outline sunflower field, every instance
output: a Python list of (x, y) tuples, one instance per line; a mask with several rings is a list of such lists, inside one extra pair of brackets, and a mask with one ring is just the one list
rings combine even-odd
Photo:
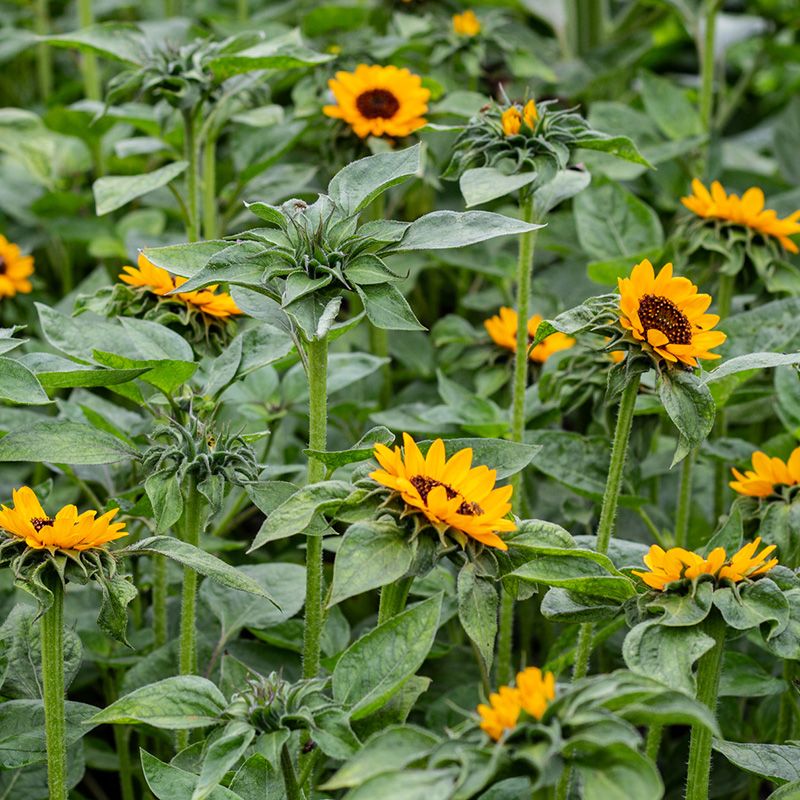
[(791, 0), (0, 0), (0, 800), (800, 800), (800, 4)]

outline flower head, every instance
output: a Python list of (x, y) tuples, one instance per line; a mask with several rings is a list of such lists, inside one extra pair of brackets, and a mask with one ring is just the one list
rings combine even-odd
[(480, 22), (475, 13), (471, 9), (459, 14), (453, 15), (452, 20), (453, 30), (457, 35), (469, 37), (473, 37), (480, 33), (482, 27)]
[(0, 528), (13, 536), (25, 541), (28, 546), (34, 549), (48, 549), (52, 554), (56, 549), (78, 551), (100, 548), (109, 542), (127, 536), (123, 522), (111, 523), (120, 509), (112, 509), (98, 518), (95, 510), (79, 513), (74, 505), (63, 506), (53, 518), (46, 514), (34, 492), (28, 486), (13, 491), (13, 507), (0, 506)]
[(372, 479), (398, 493), (409, 509), (421, 511), (441, 534), (449, 528), (486, 545), (507, 551), (507, 546), (497, 533), (516, 530), (516, 524), (506, 517), (511, 508), (510, 499), (513, 490), (511, 485), (495, 488), (496, 471), (484, 466), (472, 467), (472, 448), (465, 448), (446, 460), (444, 441), (436, 439), (424, 457), (412, 437), (404, 433), (404, 454), (398, 446), (393, 451), (381, 444), (376, 445), (374, 454), (381, 468), (369, 474)]
[(216, 293), (217, 286), (211, 286), (205, 289), (168, 295), (188, 280), (183, 277), (170, 275), (167, 271), (152, 264), (141, 252), (137, 260), (138, 269), (127, 265), (119, 276), (122, 281), (134, 287), (140, 287), (162, 297), (169, 295), (168, 299), (175, 299), (211, 317), (225, 319), (242, 313), (230, 295), (223, 292)]
[(370, 136), (404, 137), (426, 124), (425, 117), (430, 91), (422, 86), (421, 78), (405, 68), (400, 69), (394, 66), (362, 65), (353, 72), (338, 71), (334, 79), (329, 80), (329, 87), (336, 100), (336, 105), (325, 105), (322, 110), (327, 116), (344, 120), (361, 139)]
[(481, 718), (480, 727), (491, 738), (496, 741), (507, 731), (513, 730), (518, 723), (520, 715), (524, 712), (533, 719), (540, 720), (555, 697), (555, 678), (552, 672), (543, 673), (538, 667), (529, 667), (516, 675), (516, 687), (502, 686), (497, 693), (492, 693), (489, 698), (489, 704), (480, 704), (476, 709)]
[(778, 559), (766, 560), (775, 549), (775, 545), (767, 546), (757, 554), (762, 539), (758, 536), (755, 540), (744, 546), (729, 558), (722, 547), (715, 548), (706, 558), (698, 554), (679, 547), (671, 548), (665, 551), (657, 545), (652, 545), (643, 560), (650, 571), (634, 571), (633, 574), (640, 578), (650, 587), (657, 590), (664, 590), (668, 584), (686, 579), (691, 580), (710, 575), (716, 581), (726, 580), (735, 583), (764, 574), (778, 564)]
[(672, 264), (666, 264), (656, 276), (649, 260), (645, 259), (633, 268), (630, 277), (618, 279), (620, 295), (620, 323), (634, 338), (653, 353), (669, 362), (680, 362), (690, 367), (697, 367), (697, 359), (718, 359), (719, 355), (709, 351), (724, 342), (727, 337), (723, 332), (711, 330), (719, 321), (719, 315), (705, 313), (712, 301), (711, 295), (698, 293), (697, 287), (686, 277), (673, 277)]
[(793, 253), (799, 253), (798, 246), (789, 237), (800, 232), (800, 209), (785, 218), (779, 218), (776, 211), (764, 208), (765, 198), (763, 191), (757, 187), (751, 187), (740, 197), (732, 192), (729, 196), (719, 181), (713, 181), (710, 193), (701, 181), (695, 178), (692, 182), (692, 194), (680, 199), (684, 206), (701, 218), (720, 220), (745, 227), (766, 237), (776, 237), (785, 249)]
[(19, 246), (8, 241), (4, 236), (0, 235), (0, 298), (13, 296), (18, 293), (29, 293), (33, 290), (29, 279), (34, 271), (34, 264), (32, 256), (22, 256)]
[(539, 117), (538, 109), (534, 100), (530, 99), (526, 103), (523, 109), (523, 119), (526, 125), (532, 130), (534, 130)]
[(767, 497), (775, 493), (775, 486), (794, 486), (800, 483), (800, 447), (795, 448), (787, 462), (775, 457), (771, 458), (761, 451), (755, 452), (752, 456), (752, 462), (753, 470), (746, 470), (744, 474), (733, 468), (732, 472), (736, 479), (729, 484), (737, 493), (748, 496), (762, 498)]
[[(516, 310), (502, 306), (498, 314), (484, 321), (484, 325), (494, 343), (501, 347), (516, 352), (518, 316)], [(543, 364), (547, 359), (555, 353), (572, 347), (575, 343), (574, 339), (559, 332), (555, 332), (549, 336), (541, 343), (530, 349), (529, 356), (530, 360)], [(533, 315), (528, 321), (528, 339), (532, 341), (543, 318), (539, 315)]]
[(507, 136), (514, 136), (520, 133), (522, 122), (522, 115), (519, 109), (514, 104), (501, 113), (501, 122), (504, 134)]

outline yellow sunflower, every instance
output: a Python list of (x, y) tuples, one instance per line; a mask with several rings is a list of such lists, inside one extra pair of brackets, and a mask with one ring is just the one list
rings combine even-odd
[(757, 536), (755, 540), (744, 546), (729, 558), (722, 547), (714, 548), (707, 558), (678, 546), (665, 551), (657, 545), (652, 545), (643, 560), (650, 571), (633, 571), (633, 574), (640, 578), (650, 587), (657, 590), (664, 590), (669, 583), (686, 579), (692, 580), (708, 574), (718, 581), (727, 580), (735, 583), (764, 574), (778, 564), (778, 559), (767, 560), (768, 556), (776, 549), (775, 545), (766, 546), (760, 553), (756, 553), (761, 543), (761, 538)]
[(424, 116), (428, 110), (429, 90), (423, 87), (421, 78), (405, 68), (400, 69), (394, 66), (370, 66), (362, 64), (353, 72), (340, 71), (328, 82), (337, 104), (323, 106), (323, 111), (327, 116), (344, 120), (360, 138), (376, 136), (404, 137), (426, 124)]
[[(518, 317), (516, 310), (502, 306), (498, 314), (484, 321), (484, 326), (495, 344), (511, 351), (516, 352), (516, 344)], [(556, 331), (530, 350), (529, 355), (530, 360), (543, 364), (554, 353), (571, 348), (575, 343), (575, 339)], [(541, 315), (533, 315), (528, 321), (528, 336), (530, 342), (534, 338), (542, 319)]]
[(464, 448), (446, 460), (444, 442), (437, 438), (424, 457), (412, 437), (404, 433), (404, 454), (398, 446), (393, 451), (381, 444), (375, 446), (374, 455), (382, 468), (369, 474), (372, 479), (398, 493), (409, 508), (421, 512), (441, 534), (450, 528), (482, 543), (506, 551), (507, 546), (497, 533), (516, 530), (516, 524), (505, 517), (511, 509), (510, 499), (513, 491), (511, 485), (495, 488), (496, 471), (484, 466), (472, 467), (472, 448)]
[(633, 268), (630, 278), (618, 278), (620, 297), (620, 324), (648, 349), (669, 362), (681, 362), (690, 367), (697, 367), (697, 359), (718, 359), (719, 355), (709, 351), (724, 342), (727, 337), (723, 332), (710, 330), (719, 322), (719, 315), (705, 313), (712, 301), (711, 295), (698, 293), (697, 287), (686, 277), (673, 277), (672, 264), (666, 264), (656, 276), (649, 260), (645, 259)]
[(101, 547), (109, 542), (127, 536), (122, 522), (111, 523), (120, 509), (113, 509), (97, 518), (97, 512), (93, 510), (79, 514), (75, 505), (67, 505), (60, 509), (54, 517), (47, 516), (33, 490), (27, 486), (13, 491), (13, 507), (0, 506), (0, 529), (25, 541), (28, 546), (35, 549), (48, 549), (52, 554), (56, 549), (81, 551)]
[[(119, 276), (122, 281), (131, 286), (143, 288), (159, 296), (165, 296), (186, 282), (186, 278), (172, 275), (167, 271), (152, 264), (141, 252), (137, 260), (138, 269), (127, 265)], [(217, 286), (211, 286), (202, 290), (179, 293), (169, 297), (179, 300), (209, 316), (221, 319), (225, 319), (242, 313), (230, 295), (223, 292), (216, 293)]]
[(0, 298), (13, 296), (18, 293), (31, 293), (32, 285), (29, 280), (34, 271), (34, 262), (32, 256), (23, 256), (18, 246), (8, 241), (4, 236), (0, 235)]
[(746, 470), (744, 474), (735, 469), (731, 469), (736, 480), (729, 484), (737, 493), (748, 496), (763, 498), (774, 494), (776, 486), (794, 486), (800, 483), (800, 446), (792, 452), (787, 462), (775, 457), (771, 458), (761, 451), (755, 452), (752, 457), (753, 470)]
[(512, 105), (501, 114), (501, 123), (505, 136), (513, 136), (519, 134), (524, 123), (531, 132), (535, 129), (539, 116), (535, 101), (531, 98), (521, 110), (517, 105)]
[(480, 33), (482, 27), (480, 22), (475, 13), (470, 9), (462, 13), (453, 15), (452, 20), (453, 30), (457, 35), (469, 37), (473, 37)]
[(519, 695), (522, 708), (526, 713), (537, 720), (541, 719), (548, 706), (555, 698), (555, 678), (552, 672), (543, 673), (538, 667), (529, 667), (517, 674), (516, 685)]
[(798, 245), (788, 237), (800, 232), (800, 209), (785, 218), (779, 218), (776, 211), (765, 208), (765, 195), (759, 187), (751, 187), (740, 197), (732, 192), (729, 196), (720, 182), (716, 181), (712, 183), (710, 192), (697, 178), (692, 183), (693, 194), (680, 199), (684, 206), (701, 218), (722, 220), (746, 227), (766, 237), (772, 236), (778, 239), (785, 249), (793, 253), (798, 253)]

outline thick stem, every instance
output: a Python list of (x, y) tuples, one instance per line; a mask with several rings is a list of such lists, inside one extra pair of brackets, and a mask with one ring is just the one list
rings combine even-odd
[(200, 226), (199, 217), (198, 189), (199, 185), (199, 166), (198, 147), (196, 139), (196, 122), (197, 116), (194, 109), (188, 109), (183, 112), (184, 128), (184, 150), (185, 158), (188, 163), (187, 173), (186, 200), (187, 217), (186, 224), (187, 237), (190, 242), (196, 242), (199, 237), (199, 230)]
[(516, 592), (516, 579), (506, 578), (514, 584), (508, 588), (501, 584), (499, 619), (497, 646), (498, 652), (496, 672), (498, 684), (506, 684), (510, 682), (512, 675), (512, 666), (514, 611)]
[(663, 735), (663, 726), (659, 724), (653, 724), (649, 727), (646, 740), (645, 753), (647, 757), (656, 763)]
[(210, 131), (203, 146), (203, 162), (202, 185), (203, 207), (203, 231), (205, 239), (212, 240), (218, 238), (218, 215), (216, 191), (217, 186), (216, 175), (216, 138)]
[[(714, 640), (714, 646), (699, 659), (697, 671), (697, 700), (705, 704), (714, 713), (716, 708), (726, 632), (726, 623), (718, 612), (712, 610), (703, 627), (704, 632)], [(685, 800), (708, 800), (711, 765), (712, 741), (712, 732), (706, 726), (696, 725), (692, 727)]]
[[(81, 60), (81, 71), (83, 76), (84, 92), (88, 99), (99, 101), (103, 98), (97, 59), (95, 53), (82, 53)], [(94, 16), (92, 6), (92, 0), (78, 0), (79, 23), (81, 28), (90, 27), (94, 22)]]
[(249, 5), (248, 0), (237, 0), (237, 17), (240, 22), (246, 22), (249, 18)]
[(702, 123), (706, 132), (711, 133), (711, 126), (713, 114), (714, 84), (714, 50), (716, 27), (716, 15), (722, 0), (706, 0), (706, 11), (703, 18), (704, 31), (702, 41), (698, 38), (698, 48), (701, 64), (701, 87), (699, 99), (699, 110)]
[(281, 749), (281, 763), (287, 800), (304, 800), (304, 795), (298, 781), (293, 761), (285, 743)]
[(569, 0), (567, 7), (567, 36), (570, 50), (573, 55), (580, 56), (584, 55), (602, 43), (607, 29), (608, 5), (607, 0)]
[(692, 450), (685, 457), (681, 466), (678, 497), (675, 522), (675, 546), (686, 548), (688, 544), (688, 537), (691, 507), (693, 469), (697, 451)]
[(413, 580), (413, 576), (406, 576), (383, 587), (380, 594), (380, 598), (378, 618), (378, 625), (383, 623), (402, 612), (405, 608), (409, 591)]
[(67, 782), (64, 666), (63, 604), (64, 600), (64, 588), (58, 575), (52, 575), (48, 581), (48, 587), (52, 593), (53, 599), (52, 606), (41, 616), (41, 645), (45, 726), (49, 796), (50, 800), (67, 800)]
[(157, 649), (166, 644), (168, 632), (167, 602), (168, 592), (168, 567), (166, 557), (161, 555), (152, 555), (153, 569), (153, 593), (152, 597), (153, 609), (154, 647)]
[[(322, 535), (308, 535), (306, 555), (307, 585), (305, 609), (305, 628), (303, 650), (303, 675), (308, 678), (316, 676), (319, 670), (320, 658), (320, 641), (324, 619), (323, 602), (323, 558)], [(324, 451), (327, 445), (327, 378), (328, 344), (326, 337), (306, 342), (307, 369), (309, 386), (309, 449)], [(326, 472), (324, 463), (312, 458), (309, 459), (307, 475), (309, 484), (323, 480)]]
[[(36, 46), (37, 79), (40, 98), (43, 104), (47, 104), (52, 91), (53, 81), (52, 58), (50, 44), (42, 42)], [(35, 16), (34, 27), (37, 34), (41, 36), (47, 36), (50, 32), (49, 0), (35, 0), (34, 11)]]

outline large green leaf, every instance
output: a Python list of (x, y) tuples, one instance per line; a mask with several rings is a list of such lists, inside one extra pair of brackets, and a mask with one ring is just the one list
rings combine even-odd
[(716, 412), (716, 406), (710, 392), (705, 384), (693, 373), (680, 370), (671, 370), (661, 374), (658, 385), (660, 398), (665, 410), (679, 432), (679, 441), (672, 462), (673, 466), (687, 456), (689, 452), (703, 442), (710, 432), (714, 424)]
[(490, 674), (493, 660), (495, 640), (497, 634), (499, 601), (498, 594), (493, 581), (477, 574), (474, 563), (466, 563), (458, 573), (457, 584), (458, 616), (464, 630), (477, 648), (486, 665), (486, 669)]
[(256, 730), (248, 722), (236, 720), (229, 722), (220, 737), (213, 740), (206, 750), (197, 784), (190, 800), (206, 800), (220, 783), (230, 769), (235, 765), (248, 749), (256, 734)]
[(137, 198), (166, 185), (185, 171), (189, 163), (185, 161), (177, 161), (148, 173), (130, 176), (106, 176), (98, 179), (93, 186), (97, 215), (101, 216), (122, 207)]
[(218, 80), (223, 80), (238, 74), (266, 69), (281, 70), (309, 67), (329, 61), (336, 56), (315, 52), (302, 44), (282, 41), (265, 41), (242, 51), (218, 56), (207, 62)]
[(405, 800), (449, 800), (456, 782), (457, 772), (452, 769), (431, 769), (427, 770), (405, 769), (401, 771), (388, 772), (374, 777), (357, 788), (350, 791), (344, 796), (344, 800)]
[(714, 739), (713, 748), (733, 764), (741, 769), (776, 782), (800, 780), (800, 746), (784, 744), (741, 743)]
[[(197, 776), (193, 773), (163, 762), (142, 749), (141, 754), (142, 770), (148, 786), (158, 800), (177, 800), (177, 798), (190, 798), (197, 782)], [(209, 800), (241, 800), (240, 796), (227, 788), (219, 786), (214, 788), (209, 796)]]
[(13, 359), (0, 357), (0, 400), (6, 400), (16, 404), (33, 405), (41, 405), (51, 402), (36, 375), (20, 362)]
[(473, 207), (512, 193), (536, 180), (537, 172), (526, 172), (507, 175), (492, 167), (482, 167), (466, 170), (460, 178), (459, 185), (467, 208)]
[(86, 52), (94, 53), (110, 59), (137, 65), (142, 64), (149, 49), (144, 33), (137, 25), (120, 23), (102, 23), (68, 33), (42, 37), (50, 45), (73, 48)]
[(668, 79), (642, 70), (640, 77), (642, 84), (642, 99), (648, 114), (665, 134), (672, 139), (690, 138), (704, 133), (704, 126), (695, 105), (689, 98), (685, 90), (677, 86)]

